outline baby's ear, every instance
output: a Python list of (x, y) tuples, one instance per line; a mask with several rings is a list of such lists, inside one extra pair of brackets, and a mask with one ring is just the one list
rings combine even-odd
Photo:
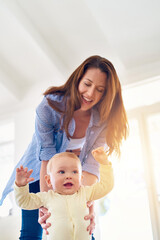
[(45, 180), (48, 186), (48, 187), (52, 187), (51, 180), (50, 181), (50, 176), (49, 175), (45, 175)]
[(84, 175), (81, 175), (81, 183), (83, 181)]

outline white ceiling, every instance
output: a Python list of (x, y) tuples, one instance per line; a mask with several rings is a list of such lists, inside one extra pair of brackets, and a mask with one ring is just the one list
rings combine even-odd
[(105, 57), (112, 61), (116, 68), (121, 82), (123, 86), (160, 75), (160, 0), (120, 0), (113, 1), (101, 0), (46, 0), (0, 0), (0, 93), (0, 114), (3, 107), (9, 109), (23, 100), (30, 90), (32, 86), (38, 84), (42, 86), (61, 84), (84, 59), (92, 55), (97, 54)]

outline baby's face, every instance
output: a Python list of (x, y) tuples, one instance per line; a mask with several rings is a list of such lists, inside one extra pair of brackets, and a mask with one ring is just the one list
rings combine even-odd
[(69, 195), (73, 194), (78, 191), (81, 185), (82, 179), (82, 174), (81, 165), (79, 161), (73, 158), (67, 157), (62, 157), (60, 158), (55, 160), (55, 161), (53, 164), (50, 176), (50, 178), (53, 190), (58, 193), (61, 194), (65, 195)]

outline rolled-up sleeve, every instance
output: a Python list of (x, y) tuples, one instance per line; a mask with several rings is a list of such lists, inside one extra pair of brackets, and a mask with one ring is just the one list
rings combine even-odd
[(44, 97), (42, 101), (39, 105), (36, 110), (35, 129), (36, 136), (37, 140), (37, 153), (39, 157), (39, 160), (49, 160), (52, 156), (56, 154), (56, 144), (54, 130), (55, 132), (56, 118), (55, 111), (50, 107), (47, 101), (46, 97)]

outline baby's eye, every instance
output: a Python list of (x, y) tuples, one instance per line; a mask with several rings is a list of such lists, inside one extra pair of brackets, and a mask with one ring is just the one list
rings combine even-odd
[(73, 173), (76, 174), (79, 172), (76, 170), (74, 170)]
[(60, 174), (64, 174), (66, 172), (62, 170), (59, 171)]

